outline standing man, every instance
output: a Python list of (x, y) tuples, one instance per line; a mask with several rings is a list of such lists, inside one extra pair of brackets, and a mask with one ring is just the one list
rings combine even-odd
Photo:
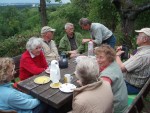
[(62, 39), (60, 40), (59, 47), (60, 52), (63, 52), (67, 54), (67, 56), (71, 58), (77, 56), (79, 54), (84, 52), (84, 45), (82, 44), (82, 40), (83, 38), (81, 34), (76, 32), (74, 32), (74, 25), (71, 23), (66, 23), (65, 26), (65, 31), (66, 33)]
[(85, 18), (81, 18), (79, 21), (79, 25), (80, 25), (82, 29), (89, 31), (90, 31), (91, 35), (91, 39), (84, 39), (83, 38), (82, 43), (90, 42), (88, 41), (92, 40), (96, 46), (100, 46), (103, 42), (104, 45), (104, 43), (110, 45), (113, 49), (116, 43), (116, 39), (112, 32), (106, 27), (102, 24), (98, 23), (92, 23), (89, 19)]
[(48, 63), (49, 63), (53, 60), (58, 60), (59, 58), (58, 50), (54, 41), (55, 40), (51, 40), (53, 39), (53, 34), (54, 36), (55, 29), (52, 29), (52, 28), (48, 26), (44, 26), (41, 30), (41, 34), (43, 41), (42, 46), (44, 54)]
[(121, 50), (122, 48), (121, 46), (117, 48), (116, 59), (117, 62), (120, 66), (123, 73), (124, 71), (124, 76), (126, 83), (128, 91), (128, 94), (137, 94), (144, 85), (149, 78), (150, 76), (150, 28), (144, 28), (140, 30), (136, 30), (134, 31), (139, 33), (139, 36), (138, 34), (137, 38), (136, 42), (139, 47), (137, 49), (137, 53), (133, 56), (128, 59), (128, 60), (123, 63), (120, 58), (121, 54), (125, 52)]

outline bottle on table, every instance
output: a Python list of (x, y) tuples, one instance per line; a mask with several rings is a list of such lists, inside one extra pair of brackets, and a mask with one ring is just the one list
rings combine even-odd
[(88, 43), (88, 57), (93, 56), (93, 49), (94, 51), (93, 46), (94, 45), (91, 39)]

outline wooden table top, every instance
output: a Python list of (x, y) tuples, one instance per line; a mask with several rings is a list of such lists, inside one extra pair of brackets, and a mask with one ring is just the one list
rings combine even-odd
[[(36, 75), (18, 83), (18, 87), (22, 90), (23, 90), (34, 97), (37, 98), (42, 101), (57, 109), (58, 109), (62, 106), (69, 101), (71, 101), (73, 96), (73, 93), (64, 93), (62, 92), (58, 89), (54, 89), (50, 87), (51, 80), (50, 82), (45, 84), (39, 85), (35, 83), (34, 84), (34, 79), (39, 76), (43, 76), (44, 75), (48, 76), (50, 75), (44, 72), (38, 75)], [(74, 59), (70, 59), (68, 64), (68, 68), (64, 69), (62, 69), (60, 70), (61, 74), (61, 78), (60, 82), (63, 83), (64, 83), (64, 74), (73, 74), (75, 70), (76, 63), (72, 61), (74, 61)], [(76, 79), (77, 80), (75, 76), (73, 75), (72, 85), (73, 84), (77, 86), (79, 85), (76, 83)]]

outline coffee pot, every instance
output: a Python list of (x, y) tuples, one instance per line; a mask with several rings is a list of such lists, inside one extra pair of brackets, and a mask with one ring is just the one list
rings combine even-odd
[(52, 83), (59, 83), (60, 77), (60, 71), (59, 64), (57, 60), (53, 60), (51, 61), (50, 70), (50, 76)]
[(59, 66), (62, 70), (63, 69), (68, 67), (68, 60), (65, 53), (61, 53), (59, 62)]

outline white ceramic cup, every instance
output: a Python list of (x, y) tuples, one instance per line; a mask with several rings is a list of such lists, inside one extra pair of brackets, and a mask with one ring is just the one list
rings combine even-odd
[(65, 74), (64, 77), (64, 82), (67, 83), (71, 83), (71, 82), (73, 78), (74, 77), (70, 75), (72, 74)]

